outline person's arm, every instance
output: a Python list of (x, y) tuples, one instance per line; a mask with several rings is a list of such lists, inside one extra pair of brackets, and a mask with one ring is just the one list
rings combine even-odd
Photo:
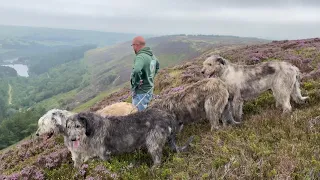
[(133, 92), (140, 84), (140, 80), (143, 78), (141, 78), (142, 74), (142, 71), (141, 71), (143, 67), (143, 57), (139, 56), (136, 56), (133, 72), (132, 83), (133, 87), (132, 88)]

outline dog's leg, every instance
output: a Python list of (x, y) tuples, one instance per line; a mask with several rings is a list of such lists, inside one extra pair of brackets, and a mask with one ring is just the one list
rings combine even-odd
[(301, 94), (299, 79), (298, 77), (295, 81), (294, 85), (292, 89), (291, 96), (294, 101), (299, 104), (301, 104), (305, 103), (306, 100), (310, 98), (308, 96), (304, 97)]
[(283, 111), (283, 113), (287, 113), (291, 112), (292, 108), (290, 102), (290, 94), (289, 94), (283, 89), (287, 89), (286, 88), (282, 89), (278, 88), (274, 88), (273, 91), (274, 97), (275, 95), (276, 103), (277, 101), (279, 106), (279, 103), (282, 107)]
[[(205, 106), (204, 104), (205, 109), (206, 117), (209, 121), (211, 126), (211, 131), (215, 130), (214, 129), (218, 130), (219, 128), (219, 119), (221, 114), (218, 113), (220, 112), (217, 108), (216, 110), (216, 106), (220, 106), (221, 105), (216, 105), (220, 103), (219, 102), (215, 102), (214, 97), (209, 97), (205, 102)], [(217, 107), (219, 108), (221, 107)]]
[(222, 121), (224, 126), (228, 125), (227, 124), (227, 123), (234, 124), (240, 124), (240, 122), (235, 121), (233, 117), (232, 112), (233, 111), (231, 106), (231, 102), (229, 100), (228, 103), (227, 103), (225, 108), (221, 116)]
[(72, 155), (72, 159), (74, 162), (74, 167), (76, 168), (80, 168), (81, 164), (81, 154), (77, 153), (73, 151), (71, 151)]
[(276, 92), (274, 88), (271, 88), (274, 98), (275, 96), (276, 106), (275, 104), (276, 108), (279, 108), (281, 104), (280, 103), (278, 99), (277, 97), (276, 99), (276, 95), (275, 92)]
[(238, 114), (239, 118), (239, 122), (243, 121), (242, 120), (243, 110), (243, 106), (244, 102), (242, 99), (239, 103)]
[(186, 144), (184, 146), (180, 147), (176, 144), (176, 135), (173, 131), (173, 134), (172, 132), (168, 138), (168, 141), (170, 149), (173, 151), (178, 153), (187, 151), (190, 145), (194, 138), (194, 136), (191, 136), (188, 140)]
[(235, 121), (240, 122), (242, 121), (242, 110), (243, 100), (241, 99), (240, 92), (238, 92), (238, 94), (237, 92), (233, 98), (232, 103), (233, 116), (234, 114)]
[(146, 140), (146, 146), (148, 150), (148, 151), (152, 157), (153, 161), (153, 165), (152, 168), (154, 168), (158, 167), (161, 163), (162, 154), (162, 150), (165, 144), (167, 137), (167, 135), (165, 135), (166, 130), (164, 130), (160, 128), (155, 128), (157, 129), (153, 130), (147, 135)]
[(100, 156), (100, 158), (104, 161), (106, 161), (110, 159), (110, 156), (111, 152), (104, 149)]

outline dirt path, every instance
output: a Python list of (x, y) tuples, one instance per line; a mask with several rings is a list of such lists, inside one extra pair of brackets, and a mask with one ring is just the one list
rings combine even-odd
[(8, 104), (11, 105), (12, 103), (12, 88), (11, 84), (7, 84), (9, 85), (8, 94), (9, 98), (8, 96)]

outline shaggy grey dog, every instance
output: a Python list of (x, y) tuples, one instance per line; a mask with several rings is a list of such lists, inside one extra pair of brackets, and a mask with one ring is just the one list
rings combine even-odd
[(125, 116), (111, 116), (105, 117), (89, 112), (84, 112), (74, 115), (67, 119), (65, 137), (66, 143), (71, 152), (75, 167), (79, 167), (84, 162), (93, 157), (98, 157), (103, 160), (108, 160), (111, 155), (124, 153), (133, 151), (140, 148), (146, 148), (151, 155), (153, 160), (153, 167), (161, 164), (162, 150), (166, 142), (168, 141), (171, 149), (177, 152), (186, 151), (193, 138), (191, 136), (186, 145), (182, 147), (178, 147), (175, 142), (175, 137), (177, 129), (176, 123), (171, 114), (160, 110), (153, 108)]
[(300, 89), (300, 72), (298, 68), (290, 63), (277, 61), (264, 62), (256, 65), (237, 65), (230, 62), (222, 57), (213, 55), (207, 58), (203, 63), (202, 73), (209, 77), (218, 77), (228, 85), (229, 93), (233, 96), (232, 107), (234, 115), (237, 121), (241, 121), (243, 101), (255, 98), (265, 91), (271, 89), (276, 100), (276, 106), (281, 105), (284, 113), (291, 112), (290, 95), (294, 101), (298, 103), (303, 103), (309, 97), (302, 97)]
[(168, 96), (163, 99), (156, 101), (149, 107), (154, 108), (159, 108), (171, 113), (175, 115), (178, 122), (183, 125), (199, 121), (202, 119), (206, 119), (209, 120), (211, 127), (211, 131), (215, 129), (219, 129), (219, 120), (221, 119), (225, 127), (227, 123), (236, 124), (240, 124), (234, 120), (232, 115), (232, 111), (228, 102), (229, 94), (226, 86), (221, 80), (213, 78), (207, 78), (192, 84), (186, 87), (183, 91), (172, 94)]

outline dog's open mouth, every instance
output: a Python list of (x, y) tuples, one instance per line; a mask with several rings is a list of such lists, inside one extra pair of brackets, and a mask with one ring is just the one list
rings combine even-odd
[(50, 139), (53, 135), (54, 133), (54, 131), (51, 131), (45, 135), (44, 138), (46, 140)]
[(74, 140), (76, 141), (72, 141), (73, 148), (77, 149), (78, 148), (80, 144), (80, 140)]

